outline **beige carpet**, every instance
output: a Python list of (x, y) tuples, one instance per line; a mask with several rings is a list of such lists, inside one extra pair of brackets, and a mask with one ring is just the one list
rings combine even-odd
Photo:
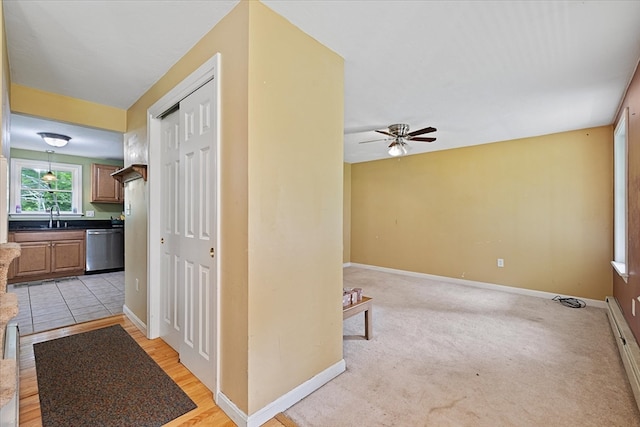
[(368, 342), (363, 337), (363, 320), (360, 314), (344, 322), (344, 355), (347, 371), (284, 413), (302, 427), (382, 426), (640, 426), (640, 416), (611, 331), (605, 309), (590, 307), (579, 309), (568, 308), (555, 301), (351, 267), (345, 270), (344, 287), (362, 287), (365, 294), (374, 298), (374, 338)]

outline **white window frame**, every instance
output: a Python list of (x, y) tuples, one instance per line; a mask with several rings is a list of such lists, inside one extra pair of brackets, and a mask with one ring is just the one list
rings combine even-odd
[(16, 158), (11, 158), (11, 165), (10, 196), (10, 213), (11, 217), (38, 217), (49, 216), (49, 212), (16, 212), (16, 207), (20, 205), (21, 177), (21, 171), (23, 167), (33, 169), (54, 170), (71, 172), (72, 176), (72, 211), (61, 211), (60, 214), (66, 216), (82, 216), (82, 196), (83, 192), (82, 179), (82, 165), (76, 164), (58, 163), (52, 162), (49, 167), (49, 162), (45, 161)]
[(627, 265), (626, 261), (628, 252), (628, 230), (627, 226), (628, 214), (628, 108), (625, 108), (614, 130), (614, 258), (611, 263), (615, 270), (626, 282), (628, 277)]

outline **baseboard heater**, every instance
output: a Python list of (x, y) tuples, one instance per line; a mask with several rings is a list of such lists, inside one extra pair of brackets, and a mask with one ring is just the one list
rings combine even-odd
[(614, 297), (606, 297), (606, 301), (608, 309), (608, 315), (623, 363), (639, 409), (640, 409), (640, 348), (627, 322), (617, 301)]
[(8, 323), (6, 327), (5, 333), (4, 354), (1, 356), (6, 359), (16, 359), (16, 385), (14, 395), (8, 403), (0, 408), (0, 425), (4, 427), (15, 427), (19, 425), (19, 377), (20, 373), (19, 364), (19, 335), (18, 324), (13, 320)]

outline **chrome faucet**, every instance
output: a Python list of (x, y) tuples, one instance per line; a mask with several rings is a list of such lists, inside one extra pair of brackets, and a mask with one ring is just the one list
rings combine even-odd
[(55, 204), (50, 207), (50, 213), (49, 228), (53, 228), (53, 216), (54, 208), (56, 209), (56, 213), (57, 217), (56, 226), (58, 228), (60, 228), (60, 219), (59, 221), (60, 213), (60, 209), (58, 204), (56, 200)]
[(55, 205), (57, 218), (56, 224), (56, 228), (60, 228), (60, 209), (58, 204), (57, 201)]

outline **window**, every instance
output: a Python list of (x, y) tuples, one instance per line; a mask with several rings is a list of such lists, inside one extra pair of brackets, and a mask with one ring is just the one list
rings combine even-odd
[(81, 214), (82, 198), (82, 165), (51, 163), (51, 170), (58, 180), (48, 182), (41, 179), (49, 170), (49, 163), (44, 161), (21, 159), (11, 159), (11, 176), (10, 211), (12, 215), (43, 215), (48, 214), (50, 209), (56, 205), (60, 208), (60, 213), (66, 215)]
[(626, 265), (628, 236), (627, 235), (627, 133), (628, 107), (623, 112), (614, 132), (614, 259), (611, 263), (615, 269), (625, 280), (628, 277)]

